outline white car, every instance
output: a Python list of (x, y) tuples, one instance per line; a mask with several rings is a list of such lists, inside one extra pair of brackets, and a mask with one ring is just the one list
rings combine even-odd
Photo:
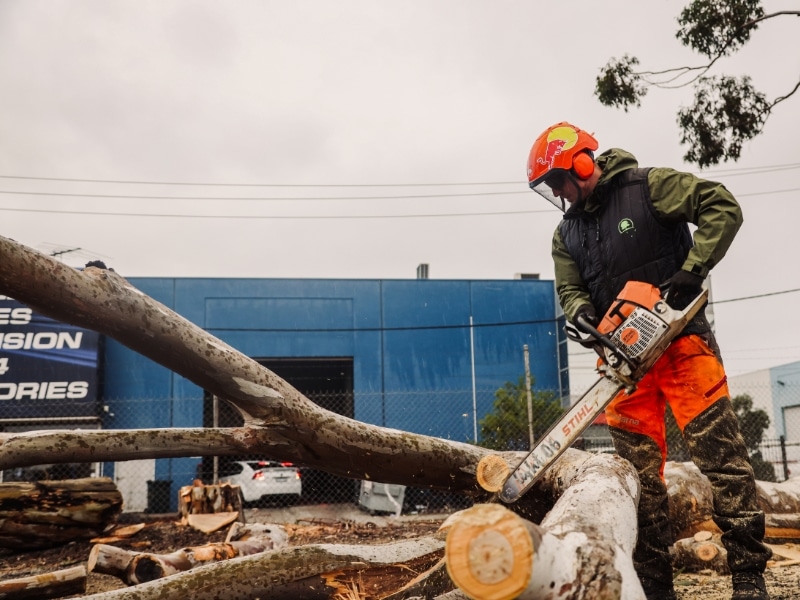
[(293, 503), (299, 501), (302, 491), (301, 471), (291, 463), (263, 460), (261, 461), (238, 461), (227, 464), (225, 470), (225, 480), (240, 487), (244, 502), (255, 502), (262, 499), (281, 499)]

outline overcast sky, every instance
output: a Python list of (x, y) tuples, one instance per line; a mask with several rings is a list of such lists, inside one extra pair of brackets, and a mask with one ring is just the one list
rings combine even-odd
[[(564, 119), (595, 133), (601, 148), (622, 147), (636, 154), (641, 166), (668, 166), (698, 172), (683, 162), (675, 113), (691, 101), (691, 90), (650, 91), (641, 108), (628, 113), (600, 106), (593, 96), (595, 78), (608, 59), (630, 53), (652, 70), (704, 62), (675, 41), (676, 19), (685, 1), (595, 1), (349, 0), (237, 1), (0, 0), (0, 234), (47, 253), (82, 248), (62, 256), (73, 265), (100, 257), (124, 276), (362, 278), (413, 278), (419, 263), (428, 263), (433, 279), (508, 279), (521, 272), (553, 278), (549, 241), (561, 215), (527, 188), (525, 164), (532, 141), (545, 127)], [(797, 258), (800, 180), (799, 97), (781, 103), (769, 120), (764, 134), (745, 146), (741, 161), (710, 169), (705, 176), (724, 182), (741, 200), (746, 222), (729, 253), (712, 275), (718, 335), (730, 375), (800, 360), (800, 292), (800, 276)], [(715, 74), (747, 75), (771, 99), (792, 90), (799, 70), (796, 16), (766, 21), (740, 55), (720, 62)], [(789, 0), (765, 2), (767, 12), (797, 7)], [(590, 370), (577, 363), (572, 382), (582, 385)]]

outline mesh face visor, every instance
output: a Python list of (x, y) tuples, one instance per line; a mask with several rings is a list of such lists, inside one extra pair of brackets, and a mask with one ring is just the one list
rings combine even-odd
[(555, 194), (562, 192), (564, 185), (572, 178), (568, 171), (561, 169), (553, 169), (544, 176), (530, 183), (529, 187), (547, 200), (562, 212), (566, 212), (568, 202)]

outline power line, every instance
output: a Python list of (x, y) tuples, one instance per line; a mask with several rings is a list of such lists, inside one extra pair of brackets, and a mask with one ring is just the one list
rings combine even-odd
[[(92, 216), (115, 216), (128, 217), (224, 219), (297, 219), (301, 220), (312, 219), (361, 219), (430, 218), (529, 214), (558, 212), (556, 208), (537, 210), (485, 212), (477, 213), (445, 213), (390, 215), (227, 215), (170, 214), (166, 213), (137, 213), (98, 211), (79, 211), (0, 207), (0, 211)], [(463, 194), (454, 194), (422, 196), (407, 196), (344, 198), (204, 198), (182, 197), (139, 196), (109, 196), (121, 198), (144, 199), (219, 200), (325, 200), (356, 199), (425, 198), (459, 196), (487, 196), (530, 193), (529, 192), (511, 192)], [(757, 196), (800, 191), (800, 187), (791, 189), (767, 191), (737, 195), (740, 197), (747, 196)], [(71, 196), (67, 194), (0, 191), (0, 194), (21, 194)]]
[(744, 175), (748, 175), (768, 173), (779, 171), (795, 169), (800, 167), (800, 163), (790, 163), (790, 164), (766, 166), (760, 167), (747, 167), (736, 169), (701, 171), (697, 172), (697, 175), (704, 178), (711, 176), (723, 175), (726, 177), (732, 177)]
[[(800, 288), (796, 288), (792, 289), (784, 290), (749, 296), (714, 301), (707, 303), (710, 305), (743, 301), (792, 293), (800, 292)], [(578, 352), (571, 353), (575, 356), (583, 356), (597, 353), (590, 350)], [(772, 348), (752, 349), (755, 350), (763, 350), (784, 349), (784, 347), (780, 347), (778, 348)], [(797, 346), (788, 346), (787, 349), (795, 348)]]
[[(95, 198), (108, 199), (138, 199), (171, 200), (214, 201), (329, 201), (352, 200), (381, 200), (404, 199), (426, 199), (435, 198), (489, 196), (531, 194), (529, 189), (514, 191), (486, 192), (431, 194), (410, 195), (346, 196), (294, 197), (289, 196), (283, 197), (187, 196), (176, 196), (113, 194), (95, 194), (77, 193), (20, 191), (0, 190), (0, 194), (51, 197)], [(800, 187), (791, 189), (775, 190), (736, 194), (737, 197), (755, 196), (800, 191)]]
[(483, 182), (445, 182), (423, 183), (379, 183), (371, 184), (367, 183), (351, 184), (309, 184), (287, 183), (226, 183), (204, 182), (185, 182), (133, 180), (93, 179), (48, 177), (4, 175), (0, 175), (0, 179), (8, 179), (42, 181), (48, 181), (137, 185), (190, 186), (207, 187), (273, 187), (296, 188), (317, 188), (321, 187), (338, 188), (383, 187), (431, 187), (454, 186), (522, 185), (528, 185), (523, 180)]
[(774, 346), (763, 348), (754, 348), (732, 349), (726, 350), (726, 354), (741, 352), (763, 351), (782, 350), (791, 351), (795, 351), (800, 350), (800, 346), (795, 345), (791, 346)]
[(743, 297), (731, 299), (714, 301), (708, 303), (712, 305), (747, 300), (791, 293), (795, 293), (800, 291), (800, 288), (779, 291)]
[(289, 220), (340, 219), (385, 219), (428, 218), (493, 216), (559, 212), (555, 207), (539, 210), (507, 211), (468, 213), (442, 213), (391, 215), (278, 215), (199, 215), (152, 213), (131, 213), (95, 211), (71, 211), (19, 208), (0, 208), (0, 211), (75, 215), (88, 216), (148, 217), (165, 218), (210, 219), (220, 220), (225, 219), (251, 220), (262, 219)]
[[(432, 194), (409, 195), (349, 196), (291, 197), (280, 197), (188, 196), (135, 195), (121, 194), (94, 194), (0, 190), (0, 194), (9, 195), (106, 199), (167, 200), (216, 201), (256, 201), (260, 202), (283, 201), (342, 201), (365, 200), (420, 199), (462, 197), (474, 197), (530, 194), (529, 190), (510, 191)], [(202, 217), (202, 215), (181, 215), (142, 213), (116, 213), (99, 211), (93, 212), (49, 210), (36, 210), (32, 209), (28, 212), (44, 212), (56, 214), (81, 214), (162, 217)], [(736, 194), (736, 197), (747, 197), (786, 193), (800, 191), (800, 187), (785, 189)], [(0, 210), (25, 212), (25, 209), (0, 208)], [(360, 216), (329, 217), (332, 218), (365, 218)], [(524, 212), (553, 212), (541, 210)]]
[(209, 332), (277, 332), (310, 333), (320, 332), (333, 333), (402, 331), (428, 330), (477, 329), (483, 328), (528, 325), (557, 324), (562, 318), (550, 319), (530, 320), (483, 323), (467, 323), (451, 325), (413, 326), (381, 327), (363, 327), (329, 328), (254, 328), (250, 327), (242, 328), (205, 328)]
[[(553, 319), (545, 319), (484, 323), (445, 325), (416, 326), (347, 328), (327, 328), (323, 329), (313, 328), (210, 328), (207, 331), (214, 332), (256, 331), (263, 332), (366, 332), (391, 331), (430, 330), (481, 328), (524, 325), (553, 324), (563, 321), (563, 316)], [(799, 292), (800, 288), (718, 301), (717, 303), (742, 301), (788, 293)], [(574, 355), (595, 354), (591, 351), (574, 353)]]
[(531, 190), (526, 189), (517, 191), (454, 193), (414, 195), (346, 196), (294, 197), (240, 197), (226, 196), (222, 197), (206, 196), (174, 196), (111, 194), (94, 194), (51, 192), (16, 191), (0, 190), (0, 194), (55, 197), (135, 199), (172, 200), (189, 200), (196, 201), (200, 200), (217, 201), (314, 201), (349, 200), (416, 199), (450, 197), (490, 196), (501, 195), (530, 194)]
[(765, 192), (738, 193), (734, 196), (738, 198), (743, 197), (759, 196), (764, 195), (776, 194), (792, 192), (800, 191), (800, 188), (792, 188), (788, 189), (778, 190), (773, 190)]
[[(415, 183), (407, 183), (311, 184), (287, 183), (242, 183), (186, 182), (138, 180), (127, 180), (88, 178), (73, 178), (40, 176), (0, 175), (0, 179), (10, 179), (36, 181), (48, 181), (137, 185), (191, 186), (210, 187), (287, 187), (312, 188), (327, 187), (331, 188), (386, 187), (423, 187), (458, 186), (515, 185), (525, 185), (525, 181), (459, 182)], [(780, 165), (771, 165), (756, 167), (746, 167), (697, 172), (699, 176), (727, 174), (731, 176), (766, 173), (782, 170), (800, 168), (800, 163), (789, 163)]]

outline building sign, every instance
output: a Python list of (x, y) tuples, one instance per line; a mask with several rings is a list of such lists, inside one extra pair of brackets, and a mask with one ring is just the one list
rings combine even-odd
[(98, 396), (98, 359), (100, 335), (96, 332), (58, 322), (41, 315), (24, 305), (6, 296), (0, 295), (0, 421), (55, 418), (53, 419), (99, 417)]

